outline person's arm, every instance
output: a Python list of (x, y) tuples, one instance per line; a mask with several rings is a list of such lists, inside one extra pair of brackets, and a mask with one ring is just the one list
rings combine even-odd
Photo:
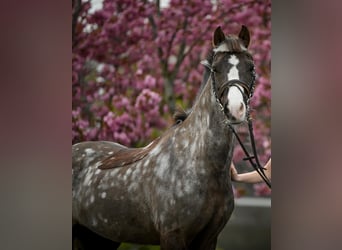
[[(254, 183), (262, 182), (263, 180), (256, 170), (247, 173), (239, 174), (238, 173), (233, 163), (231, 163), (231, 176), (232, 180), (237, 182)], [(265, 165), (265, 169), (264, 171), (267, 178), (271, 179), (271, 157), (268, 162)]]

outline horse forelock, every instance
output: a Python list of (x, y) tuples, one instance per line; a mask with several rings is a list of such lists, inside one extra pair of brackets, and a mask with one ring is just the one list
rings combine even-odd
[[(251, 57), (251, 54), (243, 44), (239, 37), (238, 37), (234, 35), (228, 35), (227, 37), (226, 35), (226, 40), (222, 42), (219, 46), (213, 49), (208, 51), (205, 61), (206, 61), (208, 65), (212, 66), (213, 64), (214, 58), (216, 53), (220, 52), (241, 53), (243, 52), (249, 54)], [(207, 72), (207, 76), (211, 75), (209, 74), (211, 69), (209, 67), (205, 67), (205, 72)], [(206, 84), (208, 79), (204, 79), (203, 83), (201, 84)]]
[(243, 43), (240, 38), (234, 35), (228, 35), (225, 40), (220, 45), (213, 49), (214, 54), (215, 53), (220, 52), (228, 52), (235, 53), (248, 52), (247, 48), (243, 45)]

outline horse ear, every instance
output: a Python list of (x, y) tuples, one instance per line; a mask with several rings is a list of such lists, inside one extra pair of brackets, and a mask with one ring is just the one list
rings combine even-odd
[(242, 25), (240, 32), (238, 36), (243, 42), (244, 46), (247, 48), (248, 48), (250, 40), (250, 34), (248, 28), (246, 26)]
[(225, 41), (226, 38), (220, 26), (218, 26), (214, 32), (213, 41), (213, 46), (216, 47), (220, 45), (223, 41)]

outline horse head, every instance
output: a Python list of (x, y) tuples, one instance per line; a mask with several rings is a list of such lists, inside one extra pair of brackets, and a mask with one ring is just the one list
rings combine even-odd
[(213, 37), (213, 50), (203, 64), (211, 71), (210, 77), (213, 82), (216, 96), (223, 108), (226, 115), (231, 123), (236, 123), (243, 122), (246, 118), (249, 100), (253, 94), (255, 79), (255, 70), (253, 58), (248, 49), (250, 39), (250, 35), (247, 27), (243, 26), (238, 36), (232, 35), (225, 36), (220, 26), (215, 31)]

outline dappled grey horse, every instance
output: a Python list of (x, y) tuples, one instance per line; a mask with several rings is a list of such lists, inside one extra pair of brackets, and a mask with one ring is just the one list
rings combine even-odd
[(73, 232), (73, 249), (115, 249), (123, 242), (160, 245), (162, 250), (199, 249), (207, 250), (215, 249), (218, 235), (229, 219), (234, 208), (234, 200), (229, 169), (233, 150), (233, 133), (227, 124), (238, 124), (245, 121), (249, 99), (252, 95), (255, 77), (253, 59), (247, 49), (250, 40), (248, 29), (243, 25), (238, 36), (231, 35), (225, 36), (220, 27), (215, 30), (213, 38), (213, 50), (204, 63), (207, 67), (208, 76), (190, 112), (171, 127), (161, 136), (143, 148), (129, 148), (113, 142), (100, 141), (96, 142), (82, 142), (72, 146), (73, 161), (73, 182), (72, 186), (73, 206), (72, 214)]

